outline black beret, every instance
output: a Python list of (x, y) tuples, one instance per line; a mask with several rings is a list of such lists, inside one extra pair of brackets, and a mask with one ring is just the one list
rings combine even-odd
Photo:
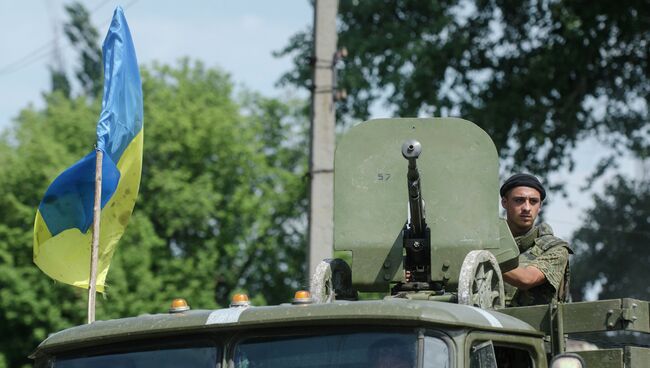
[(521, 186), (529, 187), (535, 189), (540, 193), (541, 198), (542, 202), (546, 197), (546, 193), (544, 188), (540, 182), (535, 176), (528, 174), (523, 173), (519, 173), (512, 176), (506, 180), (500, 189), (500, 195), (503, 199), (511, 189)]

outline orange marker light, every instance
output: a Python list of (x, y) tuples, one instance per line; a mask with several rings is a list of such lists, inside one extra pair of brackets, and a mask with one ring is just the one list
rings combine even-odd
[(306, 299), (311, 298), (311, 295), (309, 291), (304, 290), (300, 290), (295, 293), (294, 298), (299, 299)]
[(239, 293), (232, 296), (230, 307), (245, 307), (250, 306), (248, 295), (243, 293)]
[(292, 300), (292, 304), (311, 304), (313, 303), (313, 299), (310, 292), (305, 290), (298, 290), (294, 295), (294, 299)]
[(181, 298), (177, 298), (172, 301), (170, 309), (169, 308), (169, 313), (176, 313), (183, 312), (191, 309), (190, 308), (190, 307), (185, 299)]

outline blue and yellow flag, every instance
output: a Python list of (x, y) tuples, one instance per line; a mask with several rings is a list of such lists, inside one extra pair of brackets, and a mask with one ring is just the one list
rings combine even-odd
[[(143, 111), (141, 82), (134, 48), (128, 26), (122, 10), (119, 6), (115, 11), (109, 30), (103, 45), (104, 73), (105, 80), (101, 114), (97, 126), (97, 148), (103, 151), (100, 240), (97, 279), (97, 291), (103, 291), (106, 277), (115, 247), (125, 230), (136, 200), (141, 174), (143, 142)], [(55, 279), (79, 287), (88, 288), (89, 282), (95, 178), (95, 150), (58, 176), (47, 190), (36, 214), (34, 233), (34, 261), (43, 272)]]

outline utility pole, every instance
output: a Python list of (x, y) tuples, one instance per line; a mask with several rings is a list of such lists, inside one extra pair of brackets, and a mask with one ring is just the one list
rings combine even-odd
[(334, 164), (335, 135), (334, 82), (334, 68), (336, 61), (336, 47), (337, 43), (336, 24), (336, 19), (338, 0), (316, 0), (314, 9), (314, 48), (315, 52), (312, 59), (313, 71), (310, 162), (310, 188), (309, 219), (308, 280), (321, 260), (333, 257), (333, 186)]

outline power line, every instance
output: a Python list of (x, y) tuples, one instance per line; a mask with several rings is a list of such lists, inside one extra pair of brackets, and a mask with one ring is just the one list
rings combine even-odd
[[(35, 49), (19, 59), (0, 68), (0, 76), (14, 73), (54, 53), (56, 49), (55, 44), (56, 39), (51, 39), (49, 42)], [(109, 2), (109, 0), (104, 0), (88, 14), (92, 14), (101, 8)], [(133, 0), (122, 8), (127, 9), (140, 0)], [(110, 23), (111, 19), (110, 18), (100, 25), (103, 26)]]
[(45, 44), (39, 48), (29, 53), (16, 61), (4, 66), (5, 67), (0, 68), (0, 75), (4, 75), (13, 73), (51, 54), (54, 50), (54, 39)]
[(92, 9), (89, 13), (92, 14), (97, 11), (109, 2), (109, 0), (103, 0), (103, 1), (99, 3), (96, 7)]

